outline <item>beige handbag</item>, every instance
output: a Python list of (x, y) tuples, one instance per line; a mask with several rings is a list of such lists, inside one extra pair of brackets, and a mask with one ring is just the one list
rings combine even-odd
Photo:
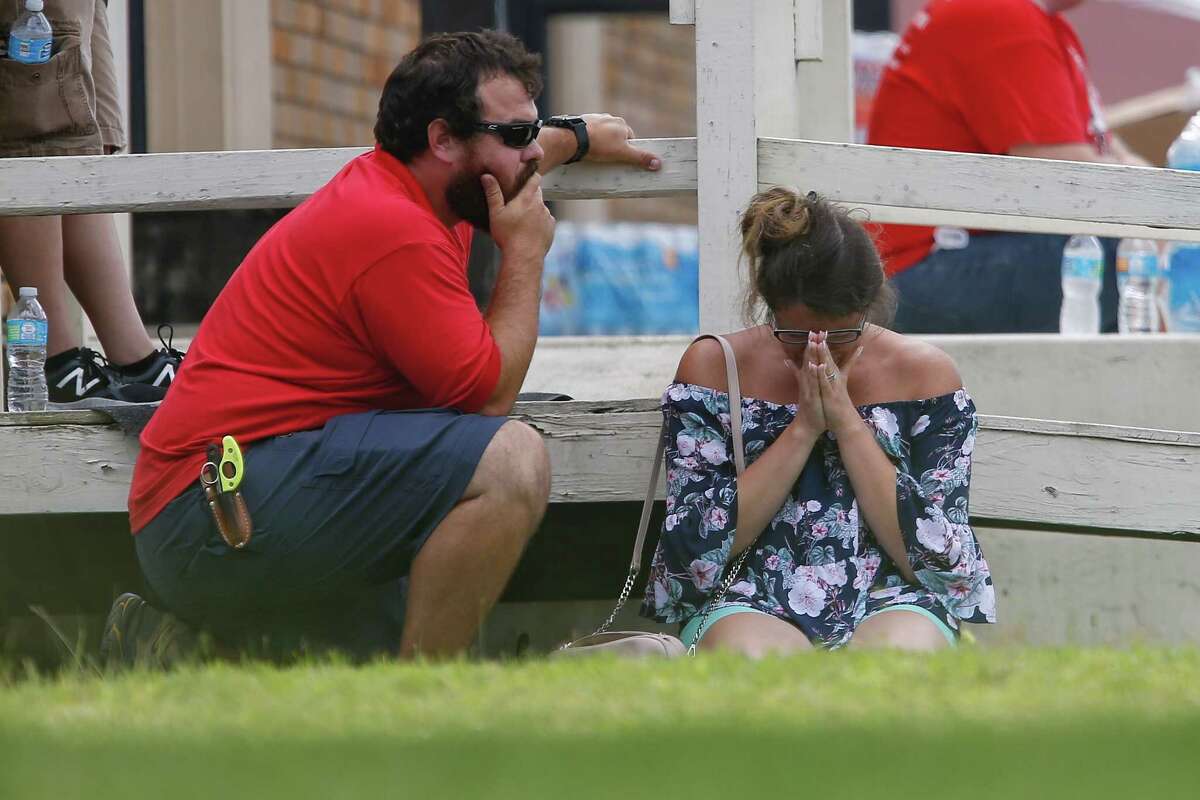
[[(556, 656), (574, 656), (610, 654), (628, 657), (663, 657), (672, 658), (695, 653), (696, 646), (686, 647), (679, 638), (672, 635), (639, 631), (608, 631), (628, 599), (640, 570), (645, 541), (663, 459), (668, 431), (665, 418), (659, 436), (654, 463), (645, 498), (628, 574), (614, 609), (607, 619), (594, 633), (564, 644), (550, 654)], [(701, 335), (695, 341), (708, 338), (716, 339), (723, 349), (726, 365), (731, 426), (734, 442), (734, 456), (737, 479), (746, 471), (742, 431), (741, 396), (736, 362), (731, 345), (723, 337), (716, 335)], [(697, 635), (698, 640), (717, 601), (727, 593), (753, 547), (752, 543), (743, 551), (717, 591), (712, 594), (704, 607)]]

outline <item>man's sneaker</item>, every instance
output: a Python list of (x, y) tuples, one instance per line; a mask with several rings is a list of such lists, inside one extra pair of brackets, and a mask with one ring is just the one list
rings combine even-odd
[(132, 593), (126, 593), (118, 597), (109, 613), (100, 645), (101, 660), (108, 672), (135, 667), (158, 669), (167, 669), (200, 656), (202, 649), (200, 639), (194, 631), (175, 617), (150, 605), (141, 597)]
[[(128, 385), (140, 384), (166, 391), (174, 381), (179, 368), (184, 357), (184, 353), (173, 348), (173, 327), (167, 323), (158, 326), (158, 334), (163, 347), (152, 353), (150, 358), (130, 367), (116, 367), (121, 381)], [(164, 328), (168, 332), (164, 338)]]

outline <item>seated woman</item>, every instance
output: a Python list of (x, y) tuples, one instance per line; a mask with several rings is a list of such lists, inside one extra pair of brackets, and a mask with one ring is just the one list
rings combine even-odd
[[(867, 233), (846, 212), (817, 197), (777, 188), (756, 195), (742, 219), (743, 250), (750, 270), (747, 315), (767, 322), (728, 336), (738, 363), (747, 469), (741, 481), (736, 480), (724, 360), (719, 343), (708, 338), (691, 344), (662, 400), (669, 427), (667, 513), (641, 613), (660, 622), (681, 624), (684, 643), (761, 655), (767, 652), (848, 645), (935, 649), (957, 642), (960, 622), (995, 622), (995, 599), (989, 569), (968, 522), (968, 489), (977, 423), (974, 406), (949, 356), (932, 346), (883, 328), (893, 304), (878, 255)], [(701, 631), (701, 610), (724, 581), (724, 569), (749, 547), (751, 551), (729, 592), (716, 599)]]

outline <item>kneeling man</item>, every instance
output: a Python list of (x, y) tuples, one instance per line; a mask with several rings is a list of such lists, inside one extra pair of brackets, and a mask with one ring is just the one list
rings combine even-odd
[[(541, 272), (555, 224), (541, 197), (540, 173), (581, 157), (659, 168), (657, 158), (628, 144), (633, 133), (621, 119), (605, 115), (539, 120), (534, 101), (541, 88), (540, 59), (507, 34), (485, 31), (432, 36), (402, 60), (384, 87), (375, 132), (377, 143), (271, 229), (248, 254), (205, 317), (170, 394), (144, 430), (129, 502), (131, 524), (149, 598), (123, 594), (111, 612), (103, 645), (110, 662), (154, 657), (143, 649), (171, 647), (164, 634), (177, 618), (225, 643), (265, 642), (268, 655), (304, 646), (337, 648), (361, 659), (383, 653), (440, 657), (462, 653), (500, 594), (545, 510), (550, 484), (548, 456), (537, 432), (507, 417), (521, 387), (536, 341)], [(487, 313), (479, 312), (468, 286), (467, 265), (473, 227), (489, 231), (503, 254), (500, 271)], [(217, 477), (226, 435), (244, 447), (239, 484)]]

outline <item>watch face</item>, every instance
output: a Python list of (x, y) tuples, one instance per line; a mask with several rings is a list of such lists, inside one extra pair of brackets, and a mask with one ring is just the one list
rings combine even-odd
[(585, 158), (589, 148), (587, 127), (585, 121), (580, 117), (556, 116), (545, 121), (547, 125), (568, 129), (574, 133), (577, 143), (576, 153), (564, 163), (571, 164)]

